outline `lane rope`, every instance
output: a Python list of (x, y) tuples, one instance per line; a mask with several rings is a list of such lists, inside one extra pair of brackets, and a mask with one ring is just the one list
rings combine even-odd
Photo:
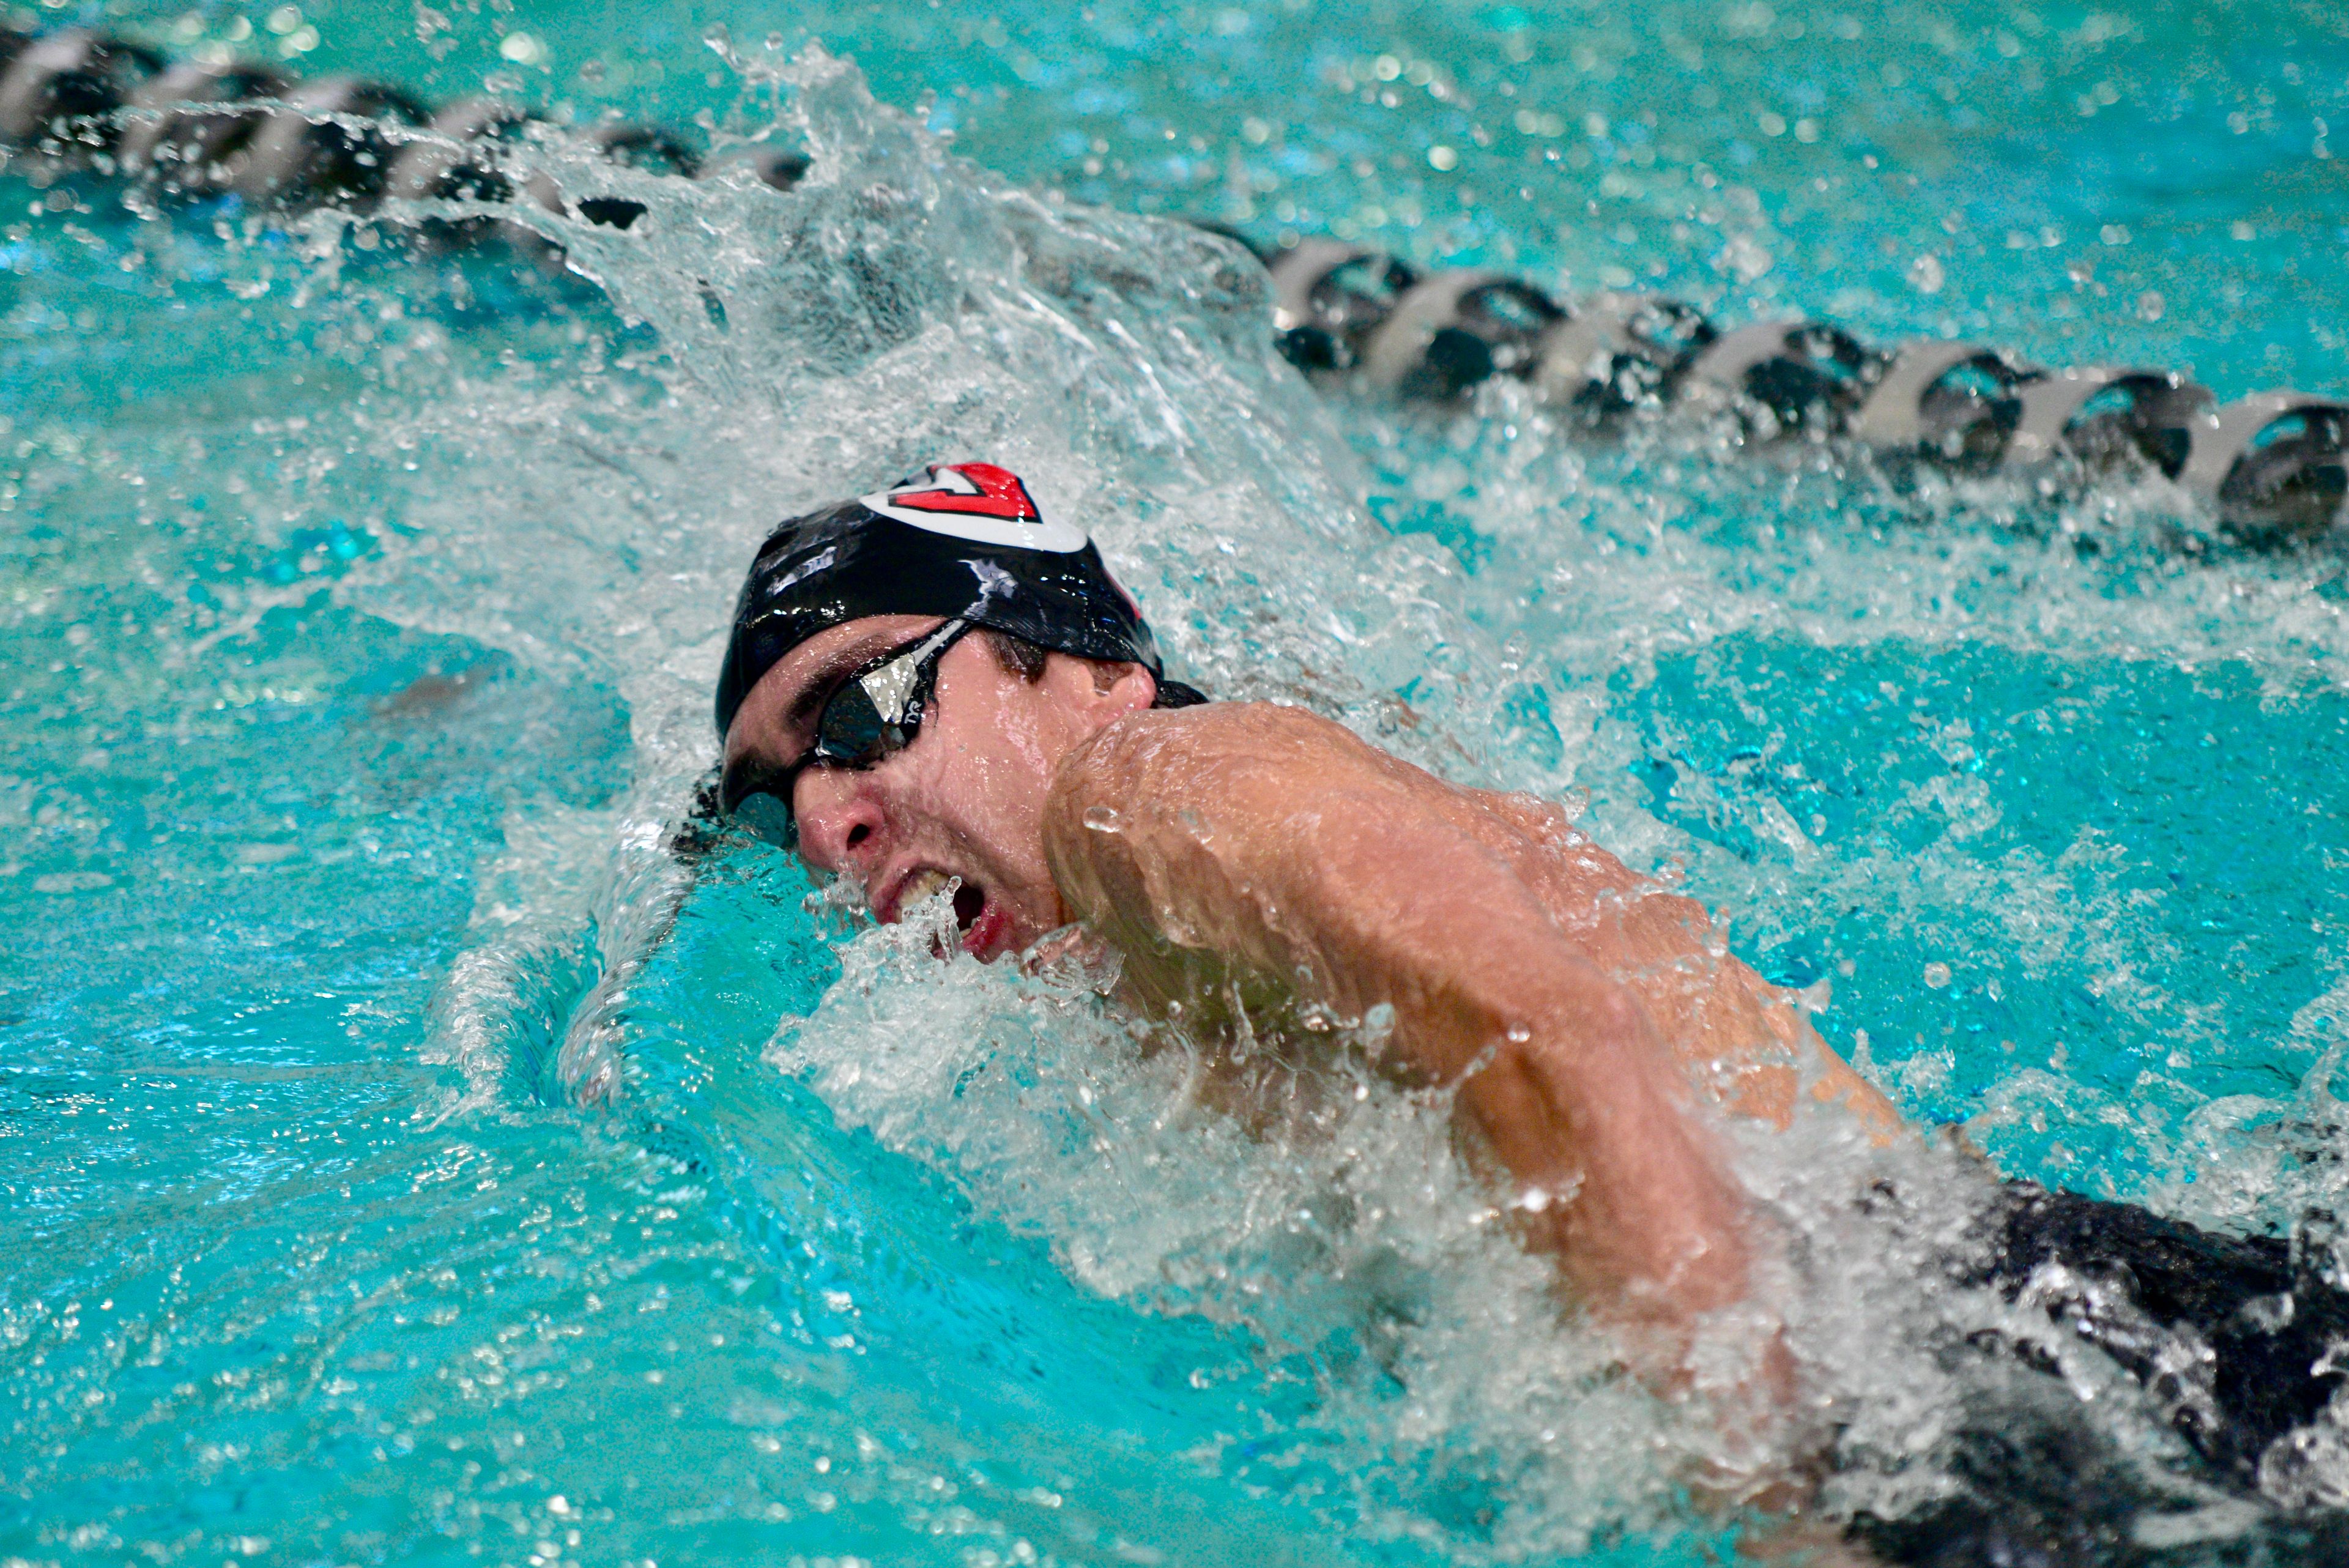
[[(1723, 330), (1689, 304), (1652, 294), (1607, 294), (1565, 302), (1526, 281), (1485, 269), (1420, 270), (1371, 248), (1317, 237), (1271, 250), (1224, 224), (1202, 223), (1244, 245), (1269, 270), (1278, 348), (1315, 380), (1405, 401), (1452, 403), (1489, 379), (1511, 378), (1595, 434), (1640, 411), (1675, 405), (1726, 414), (1754, 444), (1844, 440), (1866, 447), (1896, 483), (1925, 467), (1957, 473), (2018, 472), (2051, 493), (2148, 469), (2180, 483), (2239, 544), (2273, 547), (2349, 532), (2349, 402), (2283, 389), (2220, 405), (2209, 389), (2160, 368), (2113, 365), (2050, 369), (1986, 344), (1920, 337), (1876, 348), (1820, 319), (1766, 320)], [(172, 62), (142, 45), (102, 31), (0, 29), (0, 157), (26, 170), (37, 189), (77, 171), (120, 179), (134, 208), (224, 200), (261, 212), (326, 205), (364, 213), (388, 201), (520, 202), (626, 231), (647, 209), (625, 195), (565, 193), (543, 170), (512, 171), (510, 151), (540, 120), (529, 109), (479, 97), (432, 109), (398, 88), (348, 75), (302, 81), (264, 64)], [(690, 180), (709, 171), (689, 143), (663, 128), (616, 120), (585, 128), (590, 146), (617, 164)], [(425, 223), (426, 237), (450, 245), (502, 243), (546, 258), (560, 251), (527, 226), (485, 217)], [(766, 185), (788, 192), (809, 166), (797, 153), (763, 148), (741, 155)]]

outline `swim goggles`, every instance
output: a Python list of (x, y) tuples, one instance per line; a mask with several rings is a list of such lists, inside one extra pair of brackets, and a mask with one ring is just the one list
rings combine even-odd
[(787, 850), (797, 847), (797, 826), (791, 802), (798, 775), (811, 766), (867, 770), (910, 745), (920, 731), (933, 696), (939, 662), (955, 642), (975, 628), (971, 622), (954, 618), (922, 639), (890, 649), (847, 676), (826, 697), (817, 715), (814, 743), (792, 763), (779, 766), (746, 754), (727, 764), (719, 783), (723, 812), (760, 839)]

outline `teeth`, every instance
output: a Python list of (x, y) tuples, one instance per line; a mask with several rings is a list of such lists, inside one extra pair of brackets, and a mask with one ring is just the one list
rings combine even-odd
[(942, 871), (926, 868), (916, 873), (907, 882), (901, 896), (901, 908), (910, 908), (946, 890), (954, 879)]

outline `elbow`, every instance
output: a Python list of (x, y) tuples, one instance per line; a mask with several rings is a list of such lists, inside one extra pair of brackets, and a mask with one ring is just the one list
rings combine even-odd
[[(1654, 1021), (1635, 992), (1588, 961), (1576, 958), (1557, 965), (1541, 984), (1522, 988), (1494, 1005), (1487, 1036), (1547, 1057), (1561, 1067), (1609, 1067), (1618, 1073), (1667, 1065), (1669, 1055)], [(1673, 1075), (1640, 1071), (1636, 1075), (1677, 1081)]]
[(1656, 1025), (1645, 1006), (1627, 985), (1597, 971), (1593, 965), (1591, 994), (1580, 1002), (1589, 1033), (1604, 1041), (1619, 1043), (1628, 1048), (1644, 1048), (1661, 1058), (1661, 1043)]

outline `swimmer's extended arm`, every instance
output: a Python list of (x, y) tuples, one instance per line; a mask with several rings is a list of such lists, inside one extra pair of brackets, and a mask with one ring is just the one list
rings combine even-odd
[(1752, 1245), (1749, 1210), (1651, 1020), (1632, 994), (1569, 947), (1516, 873), (1479, 832), (1463, 794), (1366, 745), (1341, 728), (1293, 709), (1226, 704), (1124, 718), (1067, 760), (1046, 808), (1046, 852), (1070, 912), (1128, 954), (1128, 977), (1162, 1004), (1236, 968), (1274, 978), (1350, 1017), (1392, 1005), (1394, 1064), (1419, 1079), (1460, 1085), (1458, 1104), (1519, 1184), (1553, 1197), (1530, 1220), (1588, 1302), (1630, 1319), (1670, 1325), (1744, 1294)]

